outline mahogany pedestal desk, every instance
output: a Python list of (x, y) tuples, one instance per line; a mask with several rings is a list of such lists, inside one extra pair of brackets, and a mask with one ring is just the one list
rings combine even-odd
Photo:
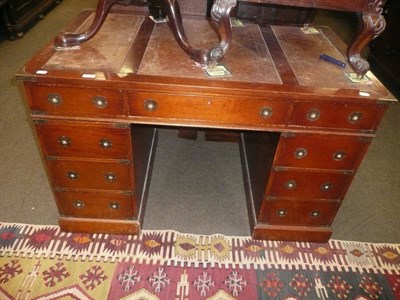
[[(117, 12), (109, 14), (98, 34), (75, 50), (56, 51), (52, 41), (31, 59), (17, 78), (23, 80), (34, 126), (60, 216), (59, 223), (62, 230), (93, 233), (138, 234), (145, 214), (146, 195), (150, 182), (151, 164), (155, 149), (157, 127), (167, 126), (230, 130), (240, 133), (240, 145), (250, 224), (253, 238), (323, 242), (328, 240), (332, 232), (330, 227), (388, 105), (395, 100), (370, 72), (365, 82), (353, 83), (344, 74), (353, 72), (349, 66), (342, 68), (318, 58), (324, 53), (344, 61), (346, 47), (329, 28), (321, 28), (314, 32), (304, 31), (297, 27), (260, 26), (252, 24), (233, 28), (232, 44), (222, 62), (232, 75), (219, 77), (210, 77), (192, 62), (177, 44), (166, 23), (155, 23), (146, 17)], [(185, 20), (184, 25), (194, 44), (208, 47), (215, 42), (215, 34), (205, 20)], [(78, 32), (91, 23), (93, 11), (85, 11), (76, 18), (67, 29)]]

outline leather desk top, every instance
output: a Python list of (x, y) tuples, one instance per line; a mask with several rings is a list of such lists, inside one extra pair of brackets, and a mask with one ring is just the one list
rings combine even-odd
[[(328, 28), (319, 28), (317, 33), (307, 34), (297, 27), (274, 26), (261, 28), (257, 25), (253, 24), (233, 28), (233, 43), (222, 63), (231, 72), (231, 76), (211, 78), (199, 67), (194, 65), (176, 43), (166, 23), (154, 23), (148, 17), (115, 13), (109, 15), (99, 33), (92, 39), (84, 43), (77, 49), (58, 51), (54, 50), (52, 42), (28, 63), (23, 73), (18, 76), (22, 79), (36, 78), (35, 80), (63, 78), (75, 79), (90, 78), (95, 82), (110, 80), (127, 84), (134, 82), (155, 82), (173, 84), (225, 88), (237, 87), (281, 92), (288, 92), (288, 85), (295, 92), (378, 100), (396, 101), (394, 97), (387, 91), (371, 72), (367, 73), (370, 79), (364, 84), (353, 83), (344, 75), (353, 71), (348, 65), (343, 68), (319, 59), (319, 55), (324, 53), (345, 62), (345, 44)], [(197, 45), (201, 47), (217, 42), (217, 36), (206, 20), (185, 20), (184, 24), (188, 36)], [(65, 29), (78, 32), (91, 23), (93, 12), (85, 10)], [(39, 74), (43, 69), (46, 74)]]

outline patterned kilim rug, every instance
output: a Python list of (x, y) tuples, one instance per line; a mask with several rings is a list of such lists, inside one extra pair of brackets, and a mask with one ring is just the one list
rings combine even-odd
[(162, 299), (182, 300), (203, 299), (225, 300), (230, 299), (370, 299), (400, 299), (400, 244), (377, 244), (332, 240), (326, 244), (261, 241), (255, 241), (247, 237), (231, 237), (220, 235), (202, 235), (184, 234), (173, 231), (143, 231), (139, 237), (96, 234), (76, 234), (60, 232), (59, 227), (0, 223), (0, 299), (139, 299), (143, 300)]

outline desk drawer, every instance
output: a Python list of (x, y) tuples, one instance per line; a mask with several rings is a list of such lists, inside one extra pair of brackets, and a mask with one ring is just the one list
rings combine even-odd
[(117, 190), (132, 190), (134, 186), (133, 181), (133, 168), (131, 164), (104, 162), (71, 161), (53, 160), (55, 161), (48, 161), (49, 169), (52, 175), (53, 185), (54, 187), (63, 188), (79, 188), (94, 189)]
[(80, 122), (68, 121), (36, 120), (34, 122), (38, 136), (42, 145), (43, 151), (45, 156), (89, 157), (94, 158), (103, 158), (130, 159), (131, 137), (129, 125), (124, 127), (118, 124)]
[(244, 98), (230, 97), (211, 97), (184, 95), (177, 95), (157, 93), (135, 92), (129, 92), (129, 114), (133, 116), (139, 116), (155, 118), (166, 118), (175, 119), (209, 121), (222, 123), (266, 125), (271, 124), (283, 125), (287, 123), (291, 112), (291, 105), (282, 101)]
[(129, 194), (105, 192), (106, 191), (98, 192), (64, 191), (57, 191), (55, 194), (58, 208), (61, 215), (71, 217), (97, 218), (120, 219), (136, 218), (136, 205), (135, 196)]
[(342, 173), (334, 173), (311, 171), (295, 171), (292, 170), (288, 171), (273, 171), (267, 191), (267, 196), (278, 197), (317, 199), (340, 199), (343, 197), (351, 178), (351, 177)]
[(357, 131), (364, 130), (370, 131), (376, 129), (381, 119), (386, 108), (385, 106), (374, 105), (358, 105), (335, 103), (296, 103), (294, 106), (293, 114), (290, 121), (291, 126), (292, 125), (339, 128), (344, 128)]
[(30, 108), (34, 114), (38, 113), (51, 115), (74, 116), (107, 117), (111, 117), (124, 114), (124, 111), (122, 97), (122, 93), (117, 90), (86, 88), (72, 88), (56, 86), (47, 86), (33, 85), (29, 87), (28, 92), (30, 96), (29, 101)]
[(260, 215), (259, 221), (274, 225), (285, 225), (308, 226), (330, 226), (339, 208), (339, 203), (327, 201), (314, 201), (280, 200), (276, 201), (265, 201), (262, 211)]
[(352, 170), (357, 168), (359, 163), (366, 152), (372, 138), (332, 135), (308, 134), (282, 134), (280, 139), (274, 164), (278, 166), (283, 166), (305, 168)]

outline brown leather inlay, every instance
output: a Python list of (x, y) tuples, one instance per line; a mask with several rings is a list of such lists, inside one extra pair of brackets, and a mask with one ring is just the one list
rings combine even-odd
[[(233, 39), (232, 44), (226, 56), (221, 63), (232, 73), (232, 76), (212, 79), (235, 81), (250, 82), (271, 83), (280, 84), (281, 82), (279, 75), (276, 69), (258, 26), (253, 24), (242, 27), (233, 27)], [(139, 69), (138, 74), (147, 75), (168, 76), (192, 78), (208, 78), (201, 67), (195, 66), (188, 56), (179, 47), (172, 34), (167, 24), (157, 24), (154, 30), (145, 54)], [(208, 22), (199, 20), (185, 19), (184, 24), (185, 30), (192, 44), (200, 48), (210, 48), (218, 43), (218, 37)]]
[[(44, 68), (67, 69), (78, 69), (86, 71), (94, 70), (98, 71), (102, 70), (112, 72), (119, 72), (122, 67), (133, 42), (140, 27), (143, 21), (143, 17), (139, 17), (134, 15), (118, 14), (109, 14), (104, 24), (97, 34), (90, 40), (81, 44), (79, 49), (74, 49), (60, 50), (55, 53), (46, 64)], [(83, 32), (92, 22), (94, 14), (91, 14), (86, 20), (75, 32)]]
[(272, 29), (300, 85), (307, 86), (313, 86), (337, 88), (355, 88), (356, 86), (347, 79), (344, 74), (346, 72), (354, 72), (348, 64), (343, 68), (329, 62), (320, 59), (320, 54), (326, 54), (343, 62), (347, 63), (346, 59), (325, 35), (321, 29), (317, 33), (311, 34), (306, 34), (299, 27), (277, 26), (272, 26)]

